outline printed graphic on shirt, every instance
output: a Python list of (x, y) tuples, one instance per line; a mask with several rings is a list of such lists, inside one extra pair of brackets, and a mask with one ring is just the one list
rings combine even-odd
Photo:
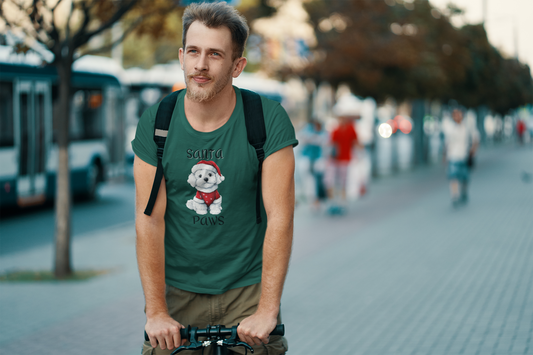
[(221, 173), (219, 168), (215, 162), (211, 161), (202, 160), (193, 166), (187, 181), (191, 186), (197, 190), (195, 196), (186, 203), (187, 208), (194, 210), (197, 214), (202, 215), (209, 213), (212, 215), (217, 215), (221, 213), (222, 209), (222, 197), (218, 191), (218, 185), (223, 182), (225, 178)]

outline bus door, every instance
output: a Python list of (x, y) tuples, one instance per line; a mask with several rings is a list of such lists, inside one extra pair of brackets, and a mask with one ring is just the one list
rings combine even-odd
[(47, 185), (46, 168), (52, 131), (51, 118), (51, 87), (49, 82), (41, 81), (21, 81), (16, 82), (15, 91), (15, 123), (17, 128), (18, 156), (17, 199), (20, 206), (39, 204), (45, 202)]

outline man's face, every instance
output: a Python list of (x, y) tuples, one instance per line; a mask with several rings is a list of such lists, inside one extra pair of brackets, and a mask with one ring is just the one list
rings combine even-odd
[(184, 71), (187, 88), (187, 97), (193, 101), (198, 102), (206, 102), (212, 99), (225, 88), (232, 83), (232, 77), (237, 77), (244, 68), (246, 61), (243, 57), (233, 60), (233, 47), (230, 30), (226, 27), (214, 28), (208, 28), (200, 22), (194, 21), (189, 28), (186, 37), (186, 44), (185, 48), (181, 48), (179, 53), (181, 65)]
[(453, 109), (452, 116), (453, 120), (458, 124), (462, 122), (463, 116), (462, 112), (459, 110), (455, 109), (454, 111)]

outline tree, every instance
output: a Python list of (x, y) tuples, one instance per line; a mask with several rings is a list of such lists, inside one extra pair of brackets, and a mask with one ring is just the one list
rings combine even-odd
[[(130, 22), (137, 18), (144, 17), (144, 19), (135, 30), (124, 42), (124, 49), (123, 64), (125, 68), (137, 66), (149, 69), (156, 64), (166, 63), (170, 61), (178, 59), (178, 51), (181, 45), (181, 19), (183, 12), (183, 8), (181, 2), (177, 0), (160, 0), (154, 3), (158, 8), (170, 10), (166, 13), (159, 13), (147, 18), (145, 15), (145, 9), (136, 7), (126, 15), (125, 21)], [(139, 51), (140, 46), (143, 50)], [(178, 4), (175, 7), (173, 3)]]
[(299, 75), (326, 80), (335, 86), (342, 82), (347, 83), (355, 94), (369, 96), (379, 101), (391, 96), (399, 101), (411, 99), (439, 99), (446, 102), (453, 98), (465, 106), (473, 108), (485, 104), (494, 110), (502, 112), (531, 101), (531, 75), (528, 67), (513, 59), (506, 59), (489, 42), (483, 25), (467, 25), (459, 29), (451, 25), (450, 18), (462, 14), (462, 10), (451, 4), (442, 14), (426, 0), (402, 1), (389, 0), (381, 1), (354, 0), (350, 1), (336, 0), (312, 0), (305, 5), (314, 26), (317, 42), (315, 60)]
[(309, 3), (307, 7), (314, 25), (318, 41), (317, 50), (324, 53), (319, 60), (306, 69), (308, 74), (316, 74), (335, 85), (341, 82), (347, 82), (355, 93), (365, 96), (371, 96), (380, 101), (388, 97), (393, 97), (400, 101), (412, 98), (433, 98), (445, 95), (450, 82), (461, 80), (468, 57), (465, 49), (465, 40), (451, 24), (445, 16), (439, 13), (425, 0), (406, 3), (402, 5), (395, 1), (374, 1), (356, 0), (348, 2), (339, 0), (327, 2), (316, 0)]
[[(363, 0), (347, 1), (336, 0), (328, 2), (316, 0), (306, 4), (317, 38), (317, 60), (308, 67), (303, 74), (310, 77), (318, 77), (331, 83), (334, 87), (343, 82), (349, 84), (353, 92), (365, 96), (371, 96), (378, 100), (384, 99), (387, 93), (396, 91), (398, 81), (402, 81), (401, 74), (417, 65), (416, 46), (409, 36), (398, 36), (391, 32), (391, 23), (396, 23), (394, 11), (382, 1), (367, 1)], [(402, 95), (406, 90), (398, 90), (398, 95)]]
[[(0, 7), (0, 18), (9, 29), (15, 32), (22, 32), (24, 36), (24, 45), (18, 45), (24, 50), (38, 42), (53, 54), (54, 58), (51, 64), (57, 69), (59, 81), (59, 116), (54, 118), (55, 122), (59, 159), (56, 194), (56, 236), (54, 273), (57, 278), (65, 278), (72, 273), (70, 250), (71, 199), (68, 148), (69, 144), (69, 118), (71, 95), (72, 64), (78, 55), (90, 52), (85, 48), (90, 39), (106, 33), (113, 25), (122, 20), (126, 28), (121, 37), (114, 43), (108, 43), (105, 47), (89, 51), (92, 53), (108, 49), (125, 38), (130, 33), (136, 29), (141, 31), (146, 29), (146, 21), (153, 16), (164, 16), (175, 9), (176, 5), (171, 0), (125, 0), (119, 1), (97, 0), (10, 0), (4, 0)], [(158, 30), (163, 32), (165, 21), (155, 21)]]
[(466, 75), (463, 81), (457, 83), (453, 87), (454, 98), (467, 107), (477, 107), (481, 105), (486, 105), (493, 110), (502, 114), (506, 113), (511, 109), (524, 105), (533, 101), (533, 83), (529, 67), (513, 58), (505, 59), (498, 50), (489, 43), (486, 32), (482, 24), (477, 25), (467, 25), (459, 30), (468, 39), (467, 44), (469, 50), (470, 64), (466, 69)]
[[(186, 5), (194, 1), (191, 0), (175, 0), (179, 4), (174, 11), (164, 16), (155, 16), (142, 22), (138, 28), (129, 36), (125, 40), (123, 44), (124, 55), (123, 58), (123, 66), (126, 68), (135, 67), (150, 68), (156, 64), (163, 64), (172, 61), (178, 60), (178, 51), (181, 46), (182, 25), (181, 20), (185, 4)], [(247, 20), (249, 25), (256, 19), (260, 17), (270, 16), (276, 9), (268, 5), (268, 0), (240, 0), (237, 9), (244, 15)], [(126, 15), (126, 19), (133, 19), (137, 17), (135, 9)], [(249, 61), (246, 69), (249, 70), (252, 66)], [(140, 46), (145, 50), (142, 51), (137, 50)]]

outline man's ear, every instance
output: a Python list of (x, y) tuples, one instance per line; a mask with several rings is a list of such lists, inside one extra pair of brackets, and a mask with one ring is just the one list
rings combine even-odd
[(237, 78), (242, 72), (244, 69), (247, 63), (247, 59), (245, 57), (241, 57), (235, 60), (235, 66), (232, 74), (233, 78)]
[(183, 71), (184, 69), (184, 67), (183, 62), (184, 64), (183, 56), (184, 50), (183, 48), (179, 48), (179, 56), (180, 66)]

